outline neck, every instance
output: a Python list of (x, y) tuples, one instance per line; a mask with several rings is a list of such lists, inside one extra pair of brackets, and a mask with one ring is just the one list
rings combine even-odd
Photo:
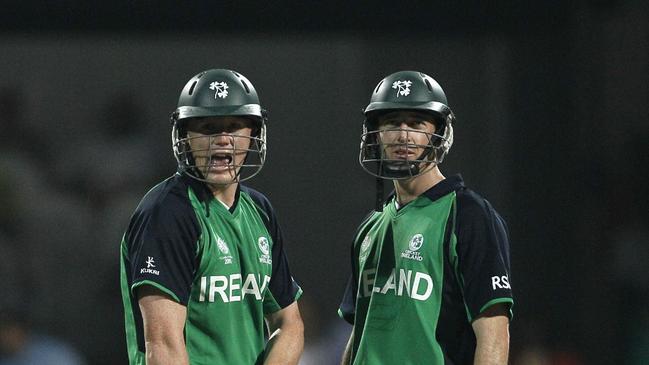
[(235, 197), (238, 185), (236, 182), (232, 184), (224, 185), (209, 185), (209, 187), (212, 192), (213, 196), (228, 207), (232, 207), (235, 201)]
[(397, 201), (402, 205), (406, 204), (415, 199), (420, 195), (434, 186), (445, 178), (439, 170), (438, 166), (435, 166), (419, 176), (404, 180), (394, 180), (394, 183)]

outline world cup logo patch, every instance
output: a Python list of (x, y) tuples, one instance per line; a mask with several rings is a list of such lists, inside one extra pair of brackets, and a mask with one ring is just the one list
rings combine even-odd
[(230, 251), (226, 243), (219, 237), (217, 240), (217, 246), (220, 252), (221, 251), (224, 255), (228, 255)]
[(233, 260), (233, 258), (230, 254), (230, 252), (229, 248), (227, 244), (222, 238), (215, 234), (216, 238), (216, 245), (221, 254), (219, 258), (221, 261), (222, 259), (224, 264), (232, 264)]
[(369, 235), (367, 235), (363, 241), (360, 248), (362, 253), (366, 252), (370, 246), (371, 244), (371, 240)]

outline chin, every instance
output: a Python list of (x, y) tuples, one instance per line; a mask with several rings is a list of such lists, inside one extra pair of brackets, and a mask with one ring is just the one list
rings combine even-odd
[(210, 185), (220, 186), (224, 186), (228, 185), (239, 182), (235, 180), (237, 178), (228, 172), (224, 172), (218, 174), (212, 173), (208, 174), (206, 181), (207, 180), (208, 180)]

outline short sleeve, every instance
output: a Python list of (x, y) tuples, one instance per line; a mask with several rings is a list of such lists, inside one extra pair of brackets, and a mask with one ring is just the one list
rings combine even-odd
[[(291, 273), (287, 256), (284, 247), (283, 237), (279, 226), (275, 221), (275, 232), (270, 232), (273, 240), (272, 257), (273, 265), (269, 288), (275, 303), (279, 306), (278, 310), (286, 307), (298, 299), (302, 292), (302, 290), (294, 279)], [(272, 312), (272, 307), (270, 311)]]
[(338, 311), (338, 315), (344, 320), (350, 324), (354, 325), (355, 315), (356, 297), (358, 290), (357, 286), (357, 282), (354, 278), (353, 274), (349, 277)]
[(132, 291), (142, 285), (151, 285), (171, 296), (175, 300), (183, 305), (187, 305), (196, 268), (196, 255), (200, 228), (194, 212), (190, 204), (183, 197), (170, 194), (163, 198), (154, 200), (150, 197), (145, 197), (133, 216), (125, 236), (128, 252), (128, 265), (125, 269), (130, 270), (130, 280), (129, 285)]
[(340, 318), (353, 325), (355, 320), (356, 302), (358, 291), (358, 272), (359, 270), (356, 263), (357, 258), (356, 247), (359, 237), (364, 237), (367, 232), (363, 232), (363, 228), (374, 215), (375, 211), (371, 211), (363, 220), (356, 232), (349, 251), (351, 273), (347, 282), (340, 305), (338, 309), (338, 314)]
[(486, 309), (495, 304), (504, 303), (510, 307), (510, 317), (513, 300), (511, 282), (509, 241), (506, 224), (502, 218), (485, 199), (468, 190), (464, 190), (457, 193), (457, 213), (456, 231), (457, 243), (456, 247), (460, 285), (461, 285), (470, 321), (474, 320)]

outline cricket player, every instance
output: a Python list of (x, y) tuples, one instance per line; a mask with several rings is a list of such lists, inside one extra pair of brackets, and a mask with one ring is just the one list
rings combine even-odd
[(466, 187), (460, 175), (445, 177), (439, 169), (440, 164), (452, 145), (454, 117), (442, 88), (433, 78), (416, 71), (400, 71), (385, 77), (373, 91), (369, 105), (365, 108), (359, 160), (365, 170), (379, 179), (393, 180), (394, 193), (366, 217), (357, 230), (351, 251), (352, 274), (339, 309), (339, 315), (354, 326), (343, 358), (342, 364), (400, 365), (447, 364), (507, 364), (512, 299), (509, 246), (506, 223), (488, 201)]
[(264, 195), (239, 183), (256, 174), (263, 166), (266, 156), (266, 111), (261, 108), (256, 90), (248, 79), (234, 70), (212, 69), (200, 73), (190, 79), (181, 92), (177, 108), (171, 116), (173, 151), (178, 163), (178, 172), (152, 188), (144, 197), (135, 211), (121, 243), (121, 289), (125, 314), (127, 346), (130, 364), (297, 364), (303, 348), (303, 325), (296, 301), (303, 292), (292, 277), (285, 252), (281, 230), (271, 204)]

